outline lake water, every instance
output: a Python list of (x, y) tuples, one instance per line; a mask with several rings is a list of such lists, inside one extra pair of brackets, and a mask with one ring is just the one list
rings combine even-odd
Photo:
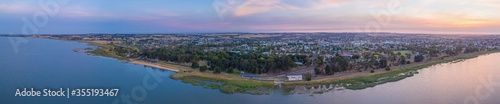
[[(446, 63), (419, 70), (419, 74), (396, 82), (392, 82), (361, 90), (336, 90), (318, 94), (301, 94), (285, 95), (279, 90), (274, 90), (268, 95), (232, 94), (225, 94), (216, 89), (206, 89), (201, 86), (195, 86), (168, 78), (175, 72), (160, 70), (133, 64), (123, 63), (118, 60), (97, 56), (93, 56), (75, 52), (72, 50), (90, 47), (84, 43), (55, 40), (26, 38), (28, 42), (13, 47), (8, 38), (0, 37), (0, 104), (33, 103), (79, 103), (83, 104), (96, 103), (111, 104), (115, 102), (122, 104), (127, 99), (134, 103), (200, 104), (213, 103), (217, 104), (234, 103), (243, 104), (247, 103), (258, 104), (276, 104), (280, 103), (299, 104), (329, 104), (333, 103), (344, 104), (350, 103), (357, 104), (454, 104), (475, 103), (500, 104), (500, 53), (485, 55), (475, 58), (453, 63)], [(46, 88), (54, 89), (65, 88), (119, 88), (120, 92), (117, 97), (15, 97), (16, 89), (33, 88), (40, 90)], [(160, 79), (155, 79), (158, 75)]]

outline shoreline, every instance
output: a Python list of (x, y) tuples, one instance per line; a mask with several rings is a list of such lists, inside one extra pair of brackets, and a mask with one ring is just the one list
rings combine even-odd
[[(180, 70), (173, 68), (165, 66), (160, 65), (162, 64), (156, 63), (152, 63), (140, 60), (134, 60), (136, 59), (122, 57), (115, 54), (109, 54), (109, 52), (103, 53), (95, 53), (89, 52), (94, 55), (106, 57), (113, 58), (120, 60), (126, 60), (130, 61), (126, 63), (129, 63), (138, 65), (142, 65), (146, 66), (160, 69), (165, 70), (172, 71), (177, 73), (181, 71)], [(97, 46), (101, 48), (108, 48), (110, 47), (106, 44), (108, 43), (103, 43), (103, 41), (76, 41), (79, 42), (86, 43), (93, 46)], [(99, 50), (98, 48), (97, 50), (93, 50), (95, 51)]]
[(130, 63), (138, 65), (142, 65), (146, 66), (160, 69), (165, 70), (172, 71), (177, 73), (181, 71), (180, 70), (166, 67), (167, 66), (161, 66), (160, 64), (147, 62), (146, 61), (136, 60), (132, 60), (128, 63)]
[[(435, 60), (427, 62), (419, 63), (398, 68), (387, 71), (383, 70), (373, 73), (369, 73), (357, 74), (349, 76), (334, 77), (322, 79), (313, 80), (309, 81), (298, 81), (288, 82), (286, 81), (281, 84), (287, 86), (313, 86), (329, 84), (341, 85), (343, 87), (347, 89), (354, 90), (359, 90), (372, 87), (386, 83), (398, 81), (418, 74), (418, 70), (419, 70), (435, 65), (451, 62), (458, 60), (465, 60), (479, 57), (479, 56), (491, 54), (496, 53), (500, 53), (500, 50), (492, 50), (490, 51), (484, 51), (472, 53), (463, 54), (459, 55), (438, 60)], [(186, 80), (206, 80), (211, 81), (230, 80), (234, 80), (234, 82), (240, 81), (244, 81), (256, 83), (258, 82), (267, 83), (273, 85), (273, 82), (270, 82), (258, 80), (254, 80), (239, 78), (235, 79), (231, 78), (211, 77), (216, 74), (211, 75), (201, 74), (190, 74), (178, 73), (171, 76), (175, 79)], [(194, 85), (193, 82), (188, 82)], [(199, 82), (194, 82), (195, 83)]]
[[(333, 84), (344, 84), (345, 88), (353, 90), (363, 89), (367, 88), (372, 87), (390, 82), (398, 81), (414, 75), (414, 74), (418, 74), (417, 70), (419, 70), (435, 65), (439, 65), (437, 64), (452, 62), (457, 60), (470, 59), (485, 55), (496, 53), (500, 53), (500, 50), (493, 50), (489, 51), (485, 51), (472, 53), (463, 54), (443, 59), (427, 62), (410, 65), (388, 71), (378, 71), (374, 73), (361, 74), (357, 75), (331, 78), (307, 81), (303, 81), (284, 83), (286, 85), (310, 85)], [(397, 75), (404, 73), (406, 74), (402, 76)], [(346, 87), (345, 84), (351, 84)], [(382, 78), (384, 80), (378, 80)]]
[[(438, 60), (436, 60), (409, 65), (387, 71), (377, 71), (374, 73), (368, 73), (356, 74), (347, 76), (335, 77), (320, 79), (314, 79), (310, 81), (303, 81), (283, 82), (282, 85), (287, 86), (300, 86), (304, 85), (307, 86), (314, 85), (335, 84), (339, 84), (347, 89), (356, 90), (372, 87), (390, 82), (398, 81), (414, 75), (418, 73), (417, 70), (423, 69), (433, 65), (450, 62), (457, 60), (475, 58), (479, 56), (494, 53), (500, 52), (500, 50), (493, 50), (489, 51), (484, 51), (472, 53), (463, 54)], [(151, 67), (175, 72), (176, 73), (169, 77), (173, 79), (178, 80), (198, 86), (199, 86), (199, 83), (204, 83), (201, 80), (213, 82), (221, 82), (223, 86), (219, 87), (222, 92), (233, 92), (245, 93), (248, 91), (260, 88), (261, 87), (267, 87), (275, 85), (273, 82), (242, 78), (228, 73), (215, 74), (208, 72), (199, 72), (198, 70), (188, 67), (161, 61), (157, 63), (152, 63), (140, 60), (136, 60), (129, 58), (125, 58), (108, 51), (103, 51), (101, 49), (96, 49), (102, 51), (98, 54), (92, 53), (96, 55), (124, 60), (130, 60), (129, 64), (130, 63), (134, 64), (147, 66)], [(92, 45), (107, 48), (111, 48), (112, 46), (105, 44), (101, 43), (97, 43), (90, 41), (78, 41)], [(229, 86), (231, 87), (230, 91), (225, 90), (225, 86)], [(396, 75), (404, 73), (406, 75), (400, 76)]]

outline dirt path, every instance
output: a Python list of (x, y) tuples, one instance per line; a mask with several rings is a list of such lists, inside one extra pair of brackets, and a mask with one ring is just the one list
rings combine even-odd
[(144, 65), (147, 66), (161, 69), (168, 70), (176, 72), (177, 72), (181, 71), (177, 69), (179, 68), (164, 66), (163, 66), (159, 64), (147, 62), (138, 60), (134, 60), (129, 63), (131, 63), (140, 65)]

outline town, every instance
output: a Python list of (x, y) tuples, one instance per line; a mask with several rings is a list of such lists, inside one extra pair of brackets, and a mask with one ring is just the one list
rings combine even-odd
[[(399, 68), (410, 64), (442, 59), (462, 54), (484, 51), (497, 50), (500, 45), (500, 36), (492, 35), (453, 35), (421, 34), (377, 33), (221, 33), (217, 34), (96, 34), (64, 35), (37, 35), (33, 37), (81, 41), (105, 44), (113, 47), (103, 51), (112, 53), (123, 58), (141, 60), (151, 63), (164, 62), (183, 66), (187, 66), (205, 73), (228, 73), (237, 74), (242, 78), (265, 80), (275, 80), (279, 79), (288, 81), (321, 79), (363, 73), (373, 73), (377, 71), (388, 71), (395, 68)], [(193, 71), (188, 68), (179, 68), (180, 71)]]

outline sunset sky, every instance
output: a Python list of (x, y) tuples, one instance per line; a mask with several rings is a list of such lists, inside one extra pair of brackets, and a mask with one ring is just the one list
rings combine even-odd
[[(413, 33), (449, 33), (472, 34), (478, 33), (495, 34), (500, 34), (500, 0), (146, 0), (60, 0), (54, 3), (60, 7), (53, 12), (42, 9), (48, 6), (50, 10), (55, 10), (53, 5), (45, 5), (44, 2), (58, 0), (0, 0), (0, 34), (6, 34), (11, 33), (18, 34), (27, 29), (29, 34), (61, 34), (84, 33), (201, 33), (224, 32), (390, 32)], [(30, 31), (34, 28), (27, 28), (26, 21), (38, 31)]]

